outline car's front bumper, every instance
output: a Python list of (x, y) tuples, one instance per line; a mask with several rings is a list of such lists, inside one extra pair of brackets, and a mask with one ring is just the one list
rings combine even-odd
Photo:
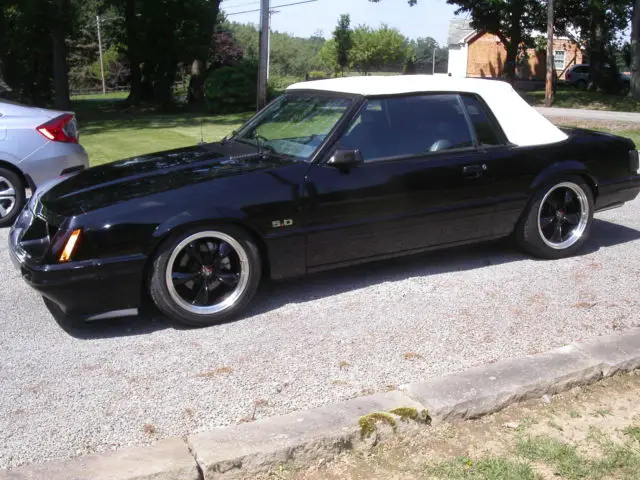
[(143, 288), (143, 273), (146, 260), (145, 255), (131, 255), (113, 258), (96, 259), (56, 264), (44, 264), (33, 258), (23, 246), (21, 239), (27, 226), (35, 220), (32, 212), (26, 207), (9, 232), (9, 250), (11, 259), (20, 272), (23, 279), (32, 287), (57, 305), (65, 314), (81, 317), (89, 317), (104, 313), (139, 307)]

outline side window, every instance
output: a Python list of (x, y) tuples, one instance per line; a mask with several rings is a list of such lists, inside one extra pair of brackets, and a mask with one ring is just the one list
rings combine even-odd
[(500, 145), (502, 144), (492, 122), (486, 113), (483, 106), (476, 98), (469, 96), (463, 96), (463, 102), (466, 108), (476, 133), (478, 143), (485, 146)]
[(339, 143), (342, 148), (359, 149), (363, 155), (365, 162), (369, 162), (388, 158), (421, 155), (446, 150), (473, 147), (473, 140), (462, 109), (456, 95), (442, 94), (434, 95), (414, 96), (369, 100), (361, 112), (356, 118)]

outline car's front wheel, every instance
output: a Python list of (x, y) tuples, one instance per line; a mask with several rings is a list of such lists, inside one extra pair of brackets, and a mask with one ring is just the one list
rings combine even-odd
[(262, 267), (259, 251), (253, 239), (239, 227), (225, 225), (211, 228), (199, 228), (174, 235), (161, 245), (153, 261), (149, 288), (150, 296), (158, 308), (168, 316), (183, 323), (194, 326), (203, 326), (215, 324), (225, 320), (242, 310), (255, 294), (260, 280)]
[(594, 202), (593, 192), (581, 177), (568, 177), (553, 183), (548, 184), (538, 190), (533, 196), (527, 210), (516, 227), (516, 239), (521, 247), (530, 254), (543, 258), (555, 259), (569, 256), (577, 252), (585, 242), (589, 234), (593, 218)]
[(4, 168), (0, 168), (0, 227), (11, 226), (16, 218), (22, 210), (26, 201), (25, 192), (25, 186), (21, 178), (12, 171)]

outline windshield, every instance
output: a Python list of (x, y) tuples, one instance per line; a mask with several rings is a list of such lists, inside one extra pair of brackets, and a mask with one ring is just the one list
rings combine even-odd
[(346, 112), (351, 104), (351, 99), (309, 94), (284, 94), (275, 101), (261, 113), (253, 119), (233, 137), (237, 141), (254, 144), (258, 148), (263, 148), (274, 153), (308, 161)]

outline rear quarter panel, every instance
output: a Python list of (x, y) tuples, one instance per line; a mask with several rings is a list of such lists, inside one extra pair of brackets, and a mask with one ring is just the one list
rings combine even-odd
[(562, 128), (569, 136), (568, 140), (557, 145), (554, 154), (554, 162), (547, 165), (534, 182), (532, 188), (536, 188), (543, 183), (565, 174), (579, 174), (585, 178), (589, 179), (594, 189), (596, 209), (605, 208), (615, 200), (615, 193), (622, 188), (622, 185), (630, 181), (634, 175), (630, 168), (629, 157), (629, 152), (636, 148), (631, 140), (614, 135), (582, 129), (576, 129)]

